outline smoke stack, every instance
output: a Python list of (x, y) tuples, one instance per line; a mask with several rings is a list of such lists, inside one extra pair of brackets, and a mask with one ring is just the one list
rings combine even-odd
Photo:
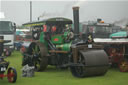
[(73, 11), (74, 23), (74, 31), (75, 35), (78, 35), (79, 33), (79, 7), (73, 7)]

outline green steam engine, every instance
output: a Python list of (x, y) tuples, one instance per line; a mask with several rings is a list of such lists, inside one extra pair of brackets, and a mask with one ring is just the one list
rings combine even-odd
[(73, 7), (74, 23), (74, 29), (71, 28), (72, 22), (72, 20), (65, 18), (60, 17), (52, 18), (45, 20), (36, 22), (26, 23), (22, 25), (26, 26), (30, 26), (32, 29), (32, 36), (34, 40), (29, 46), (26, 52), (24, 52), (23, 65), (22, 63), (23, 66), (27, 64), (30, 65), (34, 65), (37, 71), (44, 71), (48, 65), (52, 65), (57, 67), (58, 68), (67, 68), (69, 67), (73, 75), (77, 77), (93, 76), (102, 75), (106, 73), (108, 69), (109, 65), (108, 58), (107, 54), (104, 52), (103, 47), (102, 45), (98, 45), (94, 43), (93, 44), (93, 39), (91, 33), (84, 34), (80, 34), (79, 31), (79, 7)]

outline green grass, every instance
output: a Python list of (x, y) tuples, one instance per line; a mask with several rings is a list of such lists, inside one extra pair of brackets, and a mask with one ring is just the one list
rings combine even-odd
[(0, 85), (128, 85), (128, 73), (123, 73), (119, 72), (119, 70), (114, 68), (110, 69), (109, 70), (104, 76), (91, 77), (81, 78), (77, 78), (73, 76), (72, 75), (70, 71), (71, 70), (61, 70), (54, 68), (56, 67), (51, 67), (51, 66), (46, 69), (45, 72), (37, 72), (35, 73), (35, 77), (30, 78), (22, 77), (21, 76), (21, 70), (22, 66), (21, 68), (22, 55), (18, 52), (15, 52), (11, 55), (13, 56), (8, 57), (6, 60), (10, 61), (10, 66), (12, 66), (16, 68), (18, 75), (17, 82), (13, 84), (8, 83), (7, 78), (5, 78), (2, 80), (0, 80)]

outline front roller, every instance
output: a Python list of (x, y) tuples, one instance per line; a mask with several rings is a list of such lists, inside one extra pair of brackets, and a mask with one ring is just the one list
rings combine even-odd
[(78, 64), (80, 65), (72, 66), (70, 67), (72, 74), (77, 77), (81, 77), (94, 76), (104, 75), (107, 71), (109, 66), (108, 56), (107, 55), (104, 51), (105, 50), (88, 50), (86, 51), (79, 51), (78, 53), (77, 64)]

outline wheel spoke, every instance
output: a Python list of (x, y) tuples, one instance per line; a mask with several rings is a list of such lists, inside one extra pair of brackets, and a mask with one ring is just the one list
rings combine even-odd
[(34, 65), (35, 63), (35, 67), (37, 70), (40, 69), (40, 65), (41, 57), (40, 53), (41, 53), (38, 45), (35, 45), (32, 49), (33, 52), (32, 52), (34, 56), (36, 54), (38, 59), (36, 59)]

